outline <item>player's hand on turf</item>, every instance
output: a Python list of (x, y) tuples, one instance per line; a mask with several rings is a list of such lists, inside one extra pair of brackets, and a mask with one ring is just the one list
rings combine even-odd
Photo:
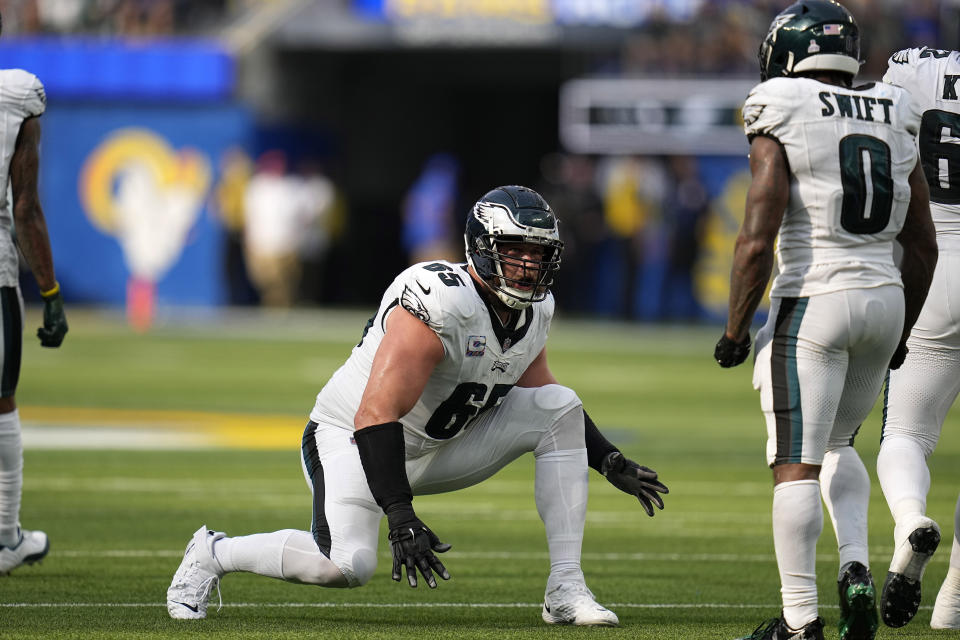
[(421, 573), (430, 588), (437, 588), (437, 583), (433, 571), (445, 580), (449, 580), (451, 576), (439, 559), (435, 556), (433, 552), (443, 553), (450, 549), (451, 545), (440, 541), (436, 535), (418, 519), (414, 516), (413, 520), (391, 529), (388, 536), (390, 542), (393, 560), (392, 577), (394, 581), (401, 581), (403, 567), (406, 568), (407, 581), (411, 587), (418, 587), (417, 570)]
[(610, 483), (624, 492), (636, 496), (649, 517), (654, 515), (654, 504), (661, 510), (665, 507), (662, 498), (659, 494), (669, 494), (669, 489), (658, 480), (658, 476), (655, 471), (626, 458), (618, 450), (608, 454), (602, 461), (601, 471)]
[(889, 369), (894, 370), (898, 369), (902, 366), (909, 351), (905, 341), (901, 341), (898, 345), (893, 355), (889, 364)]
[(742, 342), (737, 342), (727, 336), (725, 332), (715, 346), (714, 357), (720, 366), (724, 368), (728, 368), (736, 366), (744, 362), (749, 354), (751, 343), (749, 333)]
[(37, 334), (42, 346), (55, 348), (60, 346), (68, 330), (68, 326), (64, 311), (62, 298), (58, 287), (56, 292), (49, 296), (44, 297), (43, 327), (38, 328)]

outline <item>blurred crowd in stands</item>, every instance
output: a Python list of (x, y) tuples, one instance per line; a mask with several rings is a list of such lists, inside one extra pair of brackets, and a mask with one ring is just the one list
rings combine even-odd
[[(773, 16), (790, 3), (784, 0), (702, 0), (689, 21), (673, 22), (666, 11), (652, 13), (653, 17), (630, 31), (619, 59), (609, 59), (607, 70), (630, 74), (754, 74), (757, 44)], [(5, 33), (32, 34), (40, 33), (151, 36), (202, 32), (213, 30), (251, 6), (254, 0), (0, 0)], [(866, 75), (879, 75), (889, 52), (909, 44), (942, 42), (940, 28), (957, 29), (954, 20), (943, 20), (943, 10), (956, 9), (957, 3), (950, 0), (846, 0), (845, 4), (857, 18), (862, 26)], [(349, 6), (348, 0), (314, 0), (318, 2), (337, 2)]]
[[(758, 45), (769, 26), (771, 18), (790, 4), (790, 0), (710, 0), (702, 3), (695, 18), (688, 22), (676, 23), (653, 20), (634, 30), (622, 48), (622, 55), (610, 70), (628, 74), (655, 74), (678, 75), (727, 74), (753, 75), (757, 72), (756, 55)], [(956, 7), (956, 3), (949, 0), (844, 0), (843, 4), (854, 14), (861, 28), (864, 61), (863, 75), (879, 78), (885, 69), (885, 63), (891, 52), (909, 46), (944, 42), (941, 36), (954, 37), (955, 33), (941, 34), (940, 28), (956, 30), (956, 24), (951, 20), (941, 20), (941, 12)]]
[(119, 35), (133, 37), (151, 37), (204, 32), (219, 25), (230, 12), (236, 10), (249, 0), (0, 0), (0, 14), (3, 20), (3, 33), (8, 34), (64, 34)]
[[(787, 0), (704, 0), (685, 4), (699, 5), (689, 21), (673, 22), (668, 11), (654, 12), (651, 19), (633, 29), (623, 48), (620, 60), (610, 60), (611, 71), (626, 73), (697, 74), (754, 73), (757, 43), (769, 24), (770, 18), (789, 4)], [(152, 36), (212, 31), (251, 6), (255, 0), (0, 0), (4, 33), (32, 34), (41, 33)], [(957, 7), (953, 0), (846, 0), (845, 4), (857, 18), (863, 31), (867, 75), (879, 75), (889, 51), (907, 44), (939, 42), (941, 24), (956, 29), (952, 20), (942, 20), (942, 10)], [(313, 0), (322, 3), (340, 3), (349, 7), (349, 0)]]

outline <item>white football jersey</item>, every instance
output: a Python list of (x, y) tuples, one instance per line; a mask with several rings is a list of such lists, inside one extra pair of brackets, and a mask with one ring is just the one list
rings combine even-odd
[(917, 155), (913, 139), (919, 127), (919, 113), (906, 90), (878, 82), (850, 89), (803, 78), (774, 78), (756, 86), (749, 95), (743, 108), (744, 129), (750, 139), (761, 134), (777, 140), (785, 150), (791, 175), (789, 200), (777, 239), (778, 272), (770, 294), (783, 297), (804, 297), (838, 290), (895, 284), (903, 286), (893, 255), (893, 243), (904, 223), (911, 192), (907, 178), (916, 165)]
[(960, 75), (960, 53), (926, 48), (915, 48), (897, 52), (889, 59), (884, 81), (909, 90), (922, 115), (917, 144), (923, 168), (930, 190), (930, 209), (938, 234), (960, 235), (960, 99), (958, 95)]
[(9, 173), (10, 163), (22, 122), (28, 117), (41, 115), (45, 109), (45, 95), (43, 86), (37, 77), (30, 73), (19, 69), (0, 70), (0, 135), (0, 216), (0, 286), (17, 286), (19, 271), (19, 256), (12, 237), (13, 224), (12, 207), (9, 197)]
[(362, 338), (344, 365), (337, 370), (318, 395), (311, 417), (315, 422), (333, 424), (352, 431), (356, 412), (368, 380), (375, 354), (384, 336), (387, 316), (398, 307), (402, 307), (428, 325), (441, 340), (446, 355), (430, 376), (422, 394), (411, 411), (400, 419), (404, 426), (408, 453), (416, 455), (459, 435), (482, 412), (498, 405), (544, 347), (554, 310), (553, 294), (523, 310), (517, 329), (504, 330), (482, 297), (465, 264), (436, 261), (417, 264), (400, 273), (386, 291), (377, 312), (368, 323)]

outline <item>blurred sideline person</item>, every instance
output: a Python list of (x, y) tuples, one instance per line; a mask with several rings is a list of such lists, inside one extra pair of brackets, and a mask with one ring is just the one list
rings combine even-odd
[[(779, 271), (772, 285), (769, 319), (758, 334), (753, 383), (759, 392), (768, 430), (767, 457), (774, 479), (772, 522), (783, 604), (781, 616), (761, 624), (747, 640), (823, 639), (816, 582), (816, 546), (823, 527), (821, 492), (833, 522), (839, 549), (840, 640), (872, 640), (878, 627), (875, 587), (868, 567), (867, 518), (870, 484), (866, 469), (852, 445), (858, 429), (876, 401), (887, 370), (899, 367), (906, 351), (905, 343), (925, 299), (938, 254), (929, 210), (927, 189), (913, 140), (921, 121), (907, 91), (880, 83), (851, 87), (860, 64), (859, 29), (849, 11), (831, 0), (802, 0), (778, 14), (759, 50), (762, 82), (750, 92), (742, 112), (749, 140), (752, 181), (734, 255), (727, 326), (714, 352), (722, 367), (736, 366), (746, 359), (750, 346), (749, 327), (770, 277), (776, 247)], [(901, 242), (904, 255), (899, 271), (893, 257), (893, 240)]]
[(453, 241), (456, 236), (454, 222), (457, 201), (460, 164), (454, 155), (447, 153), (435, 153), (428, 158), (419, 176), (405, 195), (402, 208), (403, 230), (403, 245), (409, 257), (410, 264), (439, 259), (454, 261), (458, 254)]
[[(922, 574), (941, 538), (938, 524), (925, 515), (930, 476), (926, 461), (938, 442), (945, 417), (960, 391), (960, 167), (955, 136), (960, 135), (960, 106), (956, 86), (960, 71), (960, 53), (923, 48), (899, 51), (890, 58), (884, 81), (908, 89), (922, 114), (917, 144), (930, 195), (930, 208), (937, 235), (939, 258), (928, 297), (906, 345), (909, 350), (902, 366), (889, 374), (884, 414), (883, 437), (877, 463), (878, 478), (896, 524), (894, 533), (895, 549), (881, 596), (881, 617), (887, 625), (900, 628), (911, 620), (920, 606)], [(960, 528), (960, 498), (954, 517), (954, 538), (948, 574), (937, 596), (930, 627), (960, 629), (960, 543), (956, 537)]]
[(550, 288), (562, 251), (556, 216), (536, 191), (509, 185), (488, 192), (472, 208), (465, 229), (467, 263), (429, 262), (409, 266), (391, 284), (350, 357), (321, 390), (303, 436), (302, 465), (314, 498), (311, 531), (286, 530), (231, 538), (202, 526), (194, 535), (166, 594), (171, 618), (205, 618), (210, 593), (225, 573), (246, 571), (294, 582), (334, 587), (357, 587), (369, 582), (376, 568), (379, 522), (386, 513), (393, 560), (392, 579), (418, 586), (417, 570), (431, 588), (451, 576), (436, 555), (451, 548), (418, 518), (412, 506), (413, 496), (453, 491), (480, 483), (526, 452), (535, 456), (535, 503), (545, 526), (551, 567), (541, 617), (548, 623), (617, 626), (618, 616), (597, 603), (586, 585), (580, 562), (590, 466), (599, 471), (616, 487), (637, 497), (649, 516), (664, 505), (659, 493), (668, 493), (655, 472), (629, 460), (600, 434), (573, 390), (559, 385), (548, 367), (545, 343), (554, 309)]
[[(0, 377), (0, 576), (24, 564), (31, 564), (43, 558), (49, 550), (48, 536), (42, 531), (21, 529), (19, 519), (23, 480), (23, 452), (20, 421), (15, 399), (21, 364), (23, 317), (23, 302), (18, 282), (19, 266), (18, 246), (31, 269), (44, 301), (43, 327), (38, 329), (38, 337), (44, 347), (59, 347), (68, 329), (59, 288), (55, 275), (47, 229), (37, 190), (40, 130), (38, 118), (45, 110), (45, 93), (42, 85), (35, 75), (19, 69), (0, 70), (0, 110), (4, 118), (4, 126), (0, 131), (3, 159), (0, 169), (0, 321), (3, 333), (0, 363), (2, 370)], [(12, 192), (12, 202), (6, 198)]]
[(300, 248), (305, 226), (303, 202), (299, 180), (288, 173), (288, 162), (285, 152), (278, 150), (269, 150), (260, 155), (254, 175), (249, 180), (244, 197), (244, 256), (249, 276), (264, 306), (279, 308), (292, 307), (296, 301), (301, 275)]

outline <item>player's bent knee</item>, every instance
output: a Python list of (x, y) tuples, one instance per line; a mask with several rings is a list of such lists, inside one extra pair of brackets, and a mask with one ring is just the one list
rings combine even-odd
[(534, 451), (537, 456), (554, 451), (584, 449), (584, 416), (580, 399), (571, 389), (557, 385), (549, 385), (539, 389), (534, 399), (538, 408), (546, 412), (551, 416), (546, 423), (546, 427)]
[(376, 570), (377, 562), (376, 551), (369, 549), (363, 548), (355, 550), (351, 558), (348, 566), (340, 566), (340, 570), (343, 574), (347, 581), (347, 586), (351, 588), (362, 586), (369, 582)]
[(885, 428), (883, 438), (882, 447), (897, 449), (897, 448), (918, 449), (921, 451), (925, 459), (931, 455), (936, 447), (939, 437), (939, 432), (934, 434), (922, 432), (915, 430), (905, 430), (889, 429)]
[(573, 407), (582, 406), (582, 402), (576, 393), (572, 389), (556, 384), (552, 384), (537, 388), (534, 397), (534, 402), (538, 409), (549, 412), (565, 413)]

